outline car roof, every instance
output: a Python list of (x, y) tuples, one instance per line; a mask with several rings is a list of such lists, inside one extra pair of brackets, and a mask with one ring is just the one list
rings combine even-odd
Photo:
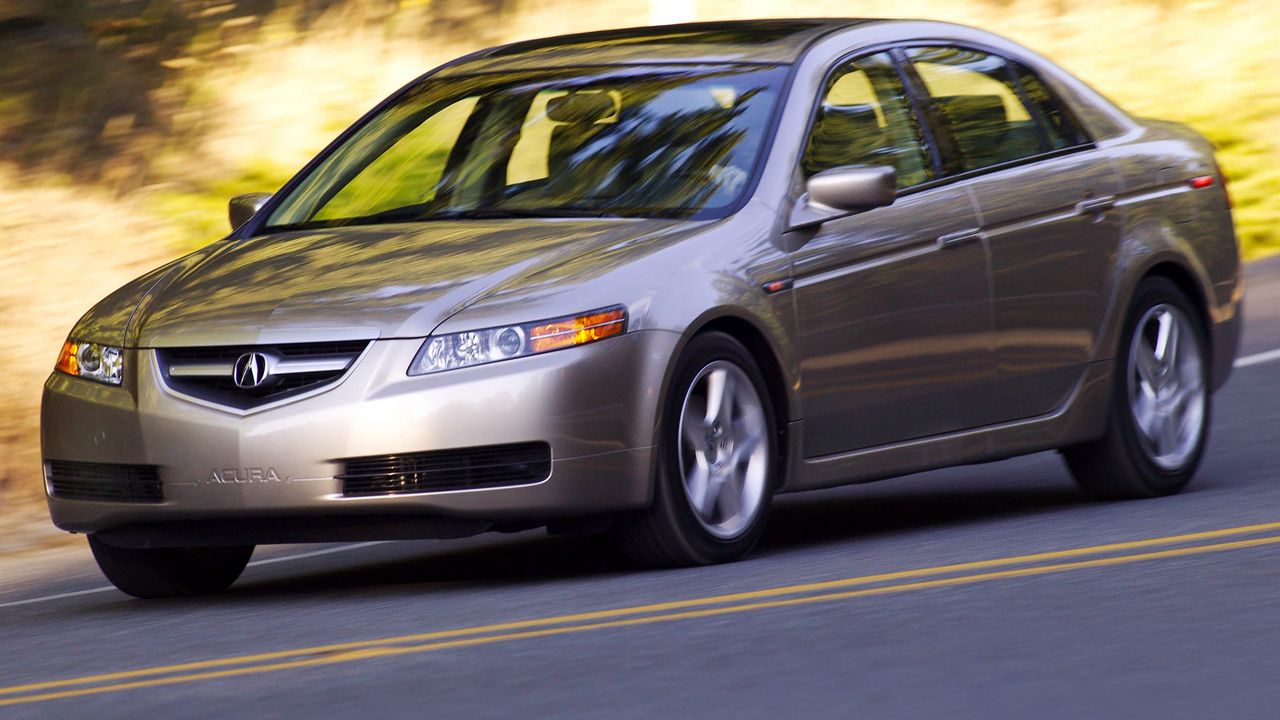
[(788, 64), (794, 62), (816, 41), (830, 32), (879, 21), (874, 20), (841, 18), (808, 18), (711, 22), (619, 29), (567, 35), (517, 42), (472, 53), (440, 69), (437, 75), (453, 75), (504, 69), (550, 68), (589, 65), (625, 65), (675, 63), (737, 63)]

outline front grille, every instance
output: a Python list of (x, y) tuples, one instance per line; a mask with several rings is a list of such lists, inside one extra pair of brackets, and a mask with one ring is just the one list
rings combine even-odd
[(371, 496), (422, 493), (530, 484), (544, 480), (550, 475), (551, 455), (549, 444), (540, 442), (348, 459), (343, 461), (343, 472), (336, 477), (343, 482), (344, 496)]
[(154, 503), (163, 501), (163, 492), (156, 466), (111, 464), (50, 460), (47, 464), (47, 477), (50, 493), (53, 497), (65, 499), (117, 502)]
[[(366, 340), (248, 346), (225, 346), (186, 348), (162, 348), (155, 351), (165, 383), (176, 391), (212, 402), (244, 410), (298, 395), (335, 382), (344, 374), (370, 343)], [(259, 353), (267, 358), (271, 369), (266, 380), (256, 387), (246, 388), (237, 383), (234, 375), (238, 359), (250, 353)]]

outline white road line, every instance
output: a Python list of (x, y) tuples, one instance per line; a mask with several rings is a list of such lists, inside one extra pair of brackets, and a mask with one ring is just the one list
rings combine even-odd
[(1236, 359), (1233, 365), (1234, 368), (1241, 368), (1263, 363), (1280, 360), (1280, 349), (1268, 351), (1247, 356)]
[(253, 567), (333, 554), (383, 544), (388, 541), (369, 541), (302, 553), (249, 562), (248, 567)]
[(9, 602), (0, 604), (0, 608), (6, 608), (38, 603), (55, 600), (92, 594), (103, 592), (116, 589), (114, 587), (108, 586), (84, 590), (22, 600)]
[[(247, 567), (253, 567), (316, 557), (350, 551), (382, 544), (388, 541), (370, 541), (284, 556), (254, 561), (249, 563)], [(116, 590), (113, 586), (103, 586), (84, 590), (63, 593), (27, 599), (0, 603), (0, 609), (28, 605)]]

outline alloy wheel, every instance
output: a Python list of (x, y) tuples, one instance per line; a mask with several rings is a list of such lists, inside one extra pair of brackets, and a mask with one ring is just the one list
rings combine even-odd
[(708, 364), (696, 375), (685, 396), (680, 415), (679, 465), (686, 497), (698, 521), (707, 532), (720, 539), (732, 539), (745, 532), (759, 512), (765, 499), (770, 457), (769, 441), (766, 435), (767, 421), (763, 404), (755, 386), (743, 370), (731, 362), (718, 360)]
[(1168, 472), (1180, 471), (1196, 451), (1204, 433), (1206, 398), (1206, 391), (1200, 343), (1185, 313), (1173, 304), (1161, 303), (1149, 308), (1136, 326), (1129, 352), (1129, 405), (1139, 443), (1150, 461), (1159, 468)]

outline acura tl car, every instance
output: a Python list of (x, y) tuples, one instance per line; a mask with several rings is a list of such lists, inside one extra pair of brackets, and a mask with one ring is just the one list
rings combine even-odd
[(405, 86), (358, 121), (277, 192), (234, 198), (231, 235), (133, 281), (97, 304), (72, 329), (43, 392), (42, 445), (48, 500), (57, 527), (85, 535), (104, 574), (124, 592), (145, 598), (221, 591), (237, 580), (256, 544), (466, 536), (486, 531), (610, 532), (636, 561), (665, 567), (737, 560), (759, 541), (773, 496), (1058, 448), (1082, 489), (1099, 498), (1141, 498), (1176, 493), (1194, 474), (1207, 442), (1211, 396), (1229, 376), (1241, 327), (1241, 265), (1223, 176), (1204, 137), (1176, 124), (1132, 117), (1037, 53), (978, 29), (926, 21), (779, 20), (678, 25), (566, 36), (490, 48), (448, 63)]

